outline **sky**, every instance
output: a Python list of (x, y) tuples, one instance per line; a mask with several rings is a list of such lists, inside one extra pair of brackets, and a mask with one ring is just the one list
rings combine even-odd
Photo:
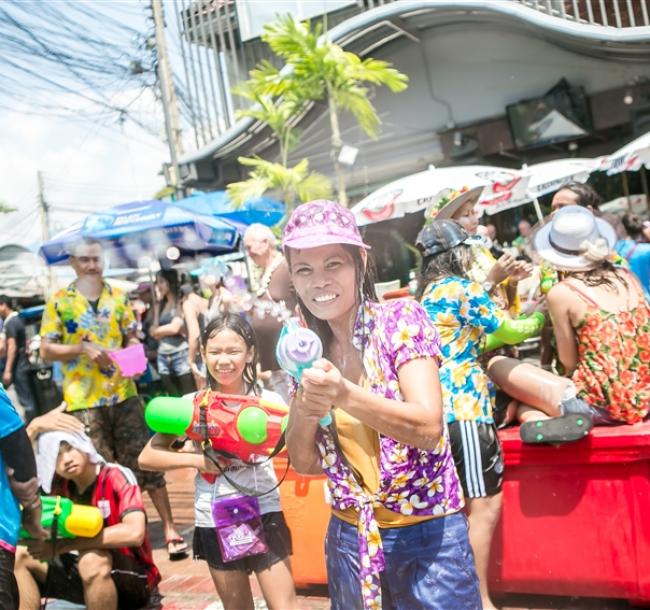
[[(18, 210), (0, 217), (0, 244), (13, 243), (36, 246), (41, 240), (41, 226), (37, 208), (38, 194), (37, 171), (43, 172), (45, 199), (51, 207), (51, 230), (53, 234), (83, 218), (85, 212), (139, 199), (149, 199), (166, 184), (160, 173), (163, 164), (168, 158), (168, 150), (162, 136), (162, 117), (157, 122), (161, 128), (160, 138), (156, 138), (130, 121), (105, 127), (96, 121), (85, 121), (24, 114), (19, 111), (0, 113), (0, 157), (3, 161), (0, 184), (0, 199)], [(146, 91), (137, 102), (142, 112), (149, 112), (151, 117), (160, 111), (152, 95)]]
[[(17, 209), (14, 213), (0, 215), (0, 244), (19, 243), (36, 249), (43, 241), (38, 206), (37, 171), (43, 172), (45, 197), (51, 209), (50, 230), (51, 236), (84, 218), (87, 212), (138, 199), (149, 199), (166, 184), (160, 170), (169, 157), (161, 107), (151, 87), (144, 88), (126, 72), (116, 79), (114, 75), (103, 80), (110, 85), (102, 89), (102, 95), (113, 108), (125, 108), (146, 130), (129, 119), (120, 124), (118, 112), (89, 104), (87, 100), (30, 78), (30, 74), (20, 71), (5, 72), (7, 81), (0, 113), (0, 201)], [(87, 51), (94, 52), (87, 42), (76, 44), (65, 37), (65, 24), (57, 25), (44, 9), (61, 11), (62, 16), (77, 20), (77, 27), (92, 39), (109, 40), (124, 52), (116, 57), (123, 65), (130, 58), (146, 60), (150, 54), (141, 44), (151, 32), (151, 23), (147, 18), (146, 3), (136, 0), (92, 0), (74, 0), (80, 4), (57, 3), (43, 7), (42, 16), (19, 4), (4, 4), (10, 15), (21, 20), (33, 33), (62, 41), (61, 49), (83, 57)], [(58, 82), (68, 74), (55, 62), (49, 64), (28, 55), (23, 61), (36, 72)], [(0, 35), (21, 36), (20, 30), (5, 21)], [(65, 84), (84, 94), (93, 92), (68, 80)], [(9, 98), (11, 78), (15, 79), (16, 100)], [(13, 49), (8, 46), (7, 62), (22, 56), (11, 53)], [(77, 6), (90, 12), (90, 17), (78, 14)], [(55, 108), (71, 109), (64, 118)], [(33, 114), (42, 111), (44, 103), (47, 114)], [(92, 35), (93, 28), (98, 28), (96, 37)], [(51, 28), (52, 33), (44, 32), (44, 28)], [(30, 33), (23, 35), (28, 42)]]

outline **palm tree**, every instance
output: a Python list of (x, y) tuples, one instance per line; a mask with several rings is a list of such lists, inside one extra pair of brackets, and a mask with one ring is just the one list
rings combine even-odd
[(322, 24), (316, 24), (312, 30), (310, 22), (299, 23), (290, 14), (278, 19), (275, 23), (266, 25), (262, 37), (274, 53), (284, 60), (289, 69), (280, 71), (268, 62), (260, 73), (260, 92), (264, 95), (276, 99), (288, 94), (301, 103), (307, 100), (325, 100), (328, 106), (331, 131), (332, 157), (336, 173), (339, 201), (347, 206), (344, 175), (337, 157), (343, 144), (339, 124), (339, 113), (341, 109), (351, 112), (364, 132), (370, 137), (377, 138), (381, 121), (370, 99), (371, 89), (378, 86), (387, 86), (392, 92), (400, 92), (406, 89), (408, 77), (394, 68), (387, 62), (370, 58), (362, 60), (354, 53), (348, 52), (322, 35), (323, 29)]
[(295, 127), (306, 101), (295, 88), (285, 86), (281, 96), (273, 96), (268, 90), (275, 87), (274, 81), (279, 78), (279, 74), (269, 61), (263, 61), (250, 74), (250, 79), (234, 89), (234, 92), (249, 101), (250, 107), (238, 112), (238, 117), (249, 117), (267, 124), (276, 136), (280, 152), (280, 162), (272, 162), (256, 157), (241, 157), (237, 160), (243, 165), (252, 168), (248, 180), (228, 184), (228, 194), (235, 204), (242, 204), (248, 200), (257, 198), (270, 191), (275, 193), (285, 204), (285, 218), (287, 218), (297, 203), (331, 196), (331, 186), (327, 177), (317, 172), (309, 172), (309, 161), (304, 159), (292, 167), (288, 167), (288, 154), (300, 139), (300, 132)]
[(234, 202), (239, 203), (258, 198), (266, 192), (275, 192), (278, 198), (285, 202), (285, 219), (287, 219), (295, 206), (301, 202), (331, 197), (331, 187), (329, 179), (320, 173), (309, 171), (309, 162), (306, 158), (302, 160), (293, 167), (286, 167), (280, 163), (267, 161), (258, 157), (253, 158), (239, 157), (238, 161), (243, 165), (251, 167), (250, 176), (247, 180), (228, 184), (228, 194)]

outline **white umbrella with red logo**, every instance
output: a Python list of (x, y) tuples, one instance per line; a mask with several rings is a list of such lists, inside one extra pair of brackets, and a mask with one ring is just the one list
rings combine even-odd
[(643, 165), (650, 169), (650, 132), (648, 132), (622, 147), (613, 153), (596, 159), (599, 164), (598, 169), (601, 171), (606, 171), (608, 175), (612, 175), (627, 171), (639, 171)]
[(583, 183), (587, 181), (591, 173), (598, 168), (598, 161), (590, 158), (570, 158), (550, 161), (522, 167), (522, 171), (531, 176), (528, 186), (528, 192), (531, 198), (538, 198), (544, 195), (555, 192), (568, 182), (578, 182)]
[(528, 179), (520, 171), (497, 167), (472, 165), (467, 166), (440, 168), (433, 168), (401, 178), (386, 185), (369, 195), (351, 209), (359, 226), (402, 217), (406, 214), (424, 210), (434, 205), (443, 197), (448, 197), (454, 192), (484, 186), (481, 201), (487, 206), (512, 201), (519, 201), (525, 196)]
[(533, 202), (539, 220), (542, 220), (543, 216), (538, 201), (539, 197), (556, 191), (568, 182), (586, 182), (592, 172), (597, 169), (598, 164), (597, 160), (586, 158), (573, 158), (569, 159), (560, 159), (536, 164), (528, 166), (524, 165), (520, 171), (524, 178), (521, 182), (526, 187), (524, 192), (516, 188), (509, 198), (488, 200), (482, 199), (481, 205), (489, 215), (528, 203)]

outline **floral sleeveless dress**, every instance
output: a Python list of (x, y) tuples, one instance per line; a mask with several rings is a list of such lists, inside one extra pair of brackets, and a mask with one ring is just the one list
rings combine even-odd
[(606, 410), (612, 419), (629, 424), (641, 422), (647, 417), (650, 410), (650, 307), (642, 296), (635, 307), (627, 311), (609, 312), (602, 309), (587, 295), (570, 282), (565, 281), (565, 285), (578, 294), (590, 306), (583, 320), (575, 329), (577, 338), (579, 358), (572, 379), (578, 390), (578, 396), (594, 407)]

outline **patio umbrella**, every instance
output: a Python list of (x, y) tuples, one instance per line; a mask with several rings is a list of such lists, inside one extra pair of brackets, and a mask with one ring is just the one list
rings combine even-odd
[(69, 246), (81, 236), (99, 240), (106, 245), (106, 253), (112, 266), (139, 267), (143, 258), (176, 260), (184, 256), (194, 256), (198, 254), (216, 255), (236, 249), (242, 226), (214, 217), (191, 213), (186, 209), (162, 201), (155, 200), (127, 203), (89, 215), (81, 224), (70, 228), (43, 245), (39, 251), (48, 264), (65, 263), (69, 257)]
[(283, 218), (285, 211), (284, 204), (268, 197), (262, 197), (247, 201), (240, 206), (236, 206), (225, 191), (203, 192), (199, 191), (194, 193), (189, 197), (175, 201), (174, 205), (188, 209), (193, 212), (218, 217), (248, 225), (255, 223), (260, 223), (270, 227), (275, 225)]
[(648, 132), (622, 147), (610, 155), (603, 156), (598, 159), (600, 171), (607, 171), (607, 175), (612, 175), (627, 171), (639, 171), (643, 165), (650, 169), (650, 132)]
[(359, 226), (401, 217), (408, 213), (412, 213), (423, 210), (454, 191), (466, 187), (471, 188), (479, 186), (485, 187), (480, 201), (487, 203), (521, 198), (525, 194), (526, 178), (517, 170), (497, 167), (475, 166), (432, 168), (397, 180), (382, 187), (354, 206), (352, 210)]
[(521, 183), (527, 187), (523, 190), (517, 188), (510, 197), (500, 200), (496, 198), (487, 201), (483, 200), (481, 204), (489, 215), (491, 215), (532, 202), (534, 204), (538, 220), (542, 221), (543, 217), (538, 201), (541, 196), (555, 191), (564, 184), (570, 181), (585, 182), (589, 177), (590, 173), (596, 169), (597, 163), (594, 159), (582, 158), (574, 159), (560, 159), (536, 164), (528, 166), (524, 165), (520, 171), (523, 177)]
[(586, 182), (592, 172), (596, 170), (598, 164), (595, 159), (585, 158), (569, 158), (550, 161), (522, 167), (522, 171), (531, 176), (528, 186), (528, 194), (535, 199), (556, 191), (563, 185), (569, 182)]

